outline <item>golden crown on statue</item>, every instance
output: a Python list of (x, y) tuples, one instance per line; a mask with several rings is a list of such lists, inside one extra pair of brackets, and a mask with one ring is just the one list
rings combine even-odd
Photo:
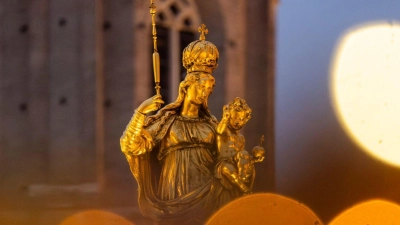
[(201, 34), (199, 40), (190, 43), (184, 50), (182, 59), (183, 65), (187, 70), (188, 73), (193, 72), (203, 72), (211, 74), (218, 66), (218, 62), (219, 54), (218, 50), (214, 44), (210, 42), (205, 40), (205, 35), (209, 31), (203, 23), (198, 29)]

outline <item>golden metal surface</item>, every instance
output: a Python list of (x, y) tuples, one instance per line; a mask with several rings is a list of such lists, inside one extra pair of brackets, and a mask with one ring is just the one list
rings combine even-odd
[(208, 34), (208, 29), (207, 29), (205, 24), (202, 24), (201, 27), (198, 28), (198, 30), (201, 34), (199, 40), (205, 41), (203, 40), (207, 39), (205, 38), (205, 34)]
[(211, 74), (218, 66), (219, 53), (218, 50), (214, 44), (210, 42), (205, 40), (204, 33), (208, 33), (208, 30), (204, 24), (199, 28), (199, 32), (201, 32), (200, 39), (191, 43), (184, 49), (183, 54), (182, 62), (184, 67), (186, 68), (188, 73), (193, 72), (203, 72)]
[[(136, 110), (120, 140), (121, 148), (127, 159), (132, 173), (138, 182), (139, 200), (139, 205), (143, 215), (163, 224), (203, 224), (206, 218), (212, 213), (228, 202), (242, 195), (250, 193), (255, 174), (253, 165), (257, 160), (244, 150), (244, 137), (238, 132), (250, 118), (251, 110), (243, 99), (237, 98), (225, 107), (224, 116), (220, 124), (208, 109), (208, 98), (211, 94), (215, 85), (215, 80), (211, 73), (217, 66), (219, 54), (215, 45), (202, 38), (189, 44), (183, 52), (183, 63), (187, 71), (185, 79), (180, 83), (178, 95), (176, 101), (159, 109), (164, 100), (158, 94), (144, 101)], [(204, 24), (199, 29), (201, 36), (208, 32)], [(159, 110), (153, 117), (146, 114)], [(263, 151), (258, 151), (259, 156), (263, 158)]]
[(156, 8), (154, 3), (153, 0), (151, 0), (150, 7), (150, 12), (152, 20), (152, 30), (153, 46), (154, 50), (153, 55), (153, 66), (154, 78), (156, 86), (155, 88), (156, 90), (156, 94), (159, 95), (160, 95), (160, 88), (161, 88), (159, 84), (160, 84), (160, 59), (159, 54), (157, 48), (157, 40), (156, 25), (155, 20)]

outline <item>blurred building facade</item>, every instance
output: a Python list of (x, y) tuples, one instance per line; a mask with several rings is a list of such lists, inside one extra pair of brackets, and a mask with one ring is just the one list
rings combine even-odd
[[(114, 212), (140, 224), (150, 222), (141, 218), (137, 203), (137, 185), (119, 148), (119, 139), (135, 109), (141, 102), (154, 94), (151, 58), (152, 46), (149, 8), (149, 1), (135, 0), (68, 0), (18, 0), (0, 2), (0, 200), (0, 224), (57, 224), (70, 215), (86, 209), (102, 209)], [(155, 2), (158, 10), (157, 21), (158, 40), (161, 58), (162, 95), (167, 102), (174, 100), (179, 81), (185, 75), (181, 63), (181, 52), (186, 45), (198, 37), (197, 27), (204, 22), (210, 30), (207, 39), (215, 44), (220, 52), (219, 68), (214, 73), (217, 83), (213, 93), (210, 97), (210, 110), (217, 118), (221, 118), (222, 106), (236, 97), (243, 97), (253, 110), (252, 118), (244, 129), (247, 150), (258, 144), (261, 135), (265, 134), (267, 155), (265, 162), (257, 166), (256, 191), (274, 191), (274, 100), (275, 18), (276, 0), (225, 0), (211, 1), (189, 0), (161, 0)]]

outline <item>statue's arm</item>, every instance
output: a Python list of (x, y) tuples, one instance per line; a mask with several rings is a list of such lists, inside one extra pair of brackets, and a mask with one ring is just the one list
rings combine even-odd
[(220, 122), (217, 127), (217, 134), (220, 135), (224, 134), (226, 130), (227, 126), (227, 120), (223, 118)]
[(238, 150), (240, 151), (245, 150), (245, 139), (243, 135), (241, 134), (239, 134), (239, 138), (238, 139), (239, 142), (238, 146), (239, 144)]
[(126, 155), (140, 155), (151, 150), (154, 146), (154, 142), (151, 136), (148, 131), (143, 128), (144, 122), (146, 118), (146, 114), (153, 111), (157, 110), (163, 102), (160, 95), (156, 95), (151, 98), (144, 101), (138, 108), (133, 116), (131, 120), (128, 124), (120, 140), (121, 150)]
[(226, 104), (223, 109), (223, 116), (220, 122), (217, 127), (217, 134), (220, 135), (224, 134), (226, 130), (228, 122), (230, 117), (229, 108)]
[(146, 115), (139, 112), (136, 112), (133, 116), (131, 120), (128, 124), (120, 140), (121, 150), (126, 155), (140, 155), (146, 152), (151, 151), (154, 145), (151, 135), (149, 134), (147, 130), (143, 129), (143, 126)]

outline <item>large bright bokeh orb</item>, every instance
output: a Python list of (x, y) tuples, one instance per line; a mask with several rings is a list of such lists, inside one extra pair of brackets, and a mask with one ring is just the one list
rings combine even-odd
[(362, 26), (348, 32), (343, 38), (338, 46), (332, 67), (331, 82), (333, 102), (336, 113), (342, 125), (346, 131), (362, 148), (375, 157), (395, 166), (400, 166), (400, 23), (381, 22)]

